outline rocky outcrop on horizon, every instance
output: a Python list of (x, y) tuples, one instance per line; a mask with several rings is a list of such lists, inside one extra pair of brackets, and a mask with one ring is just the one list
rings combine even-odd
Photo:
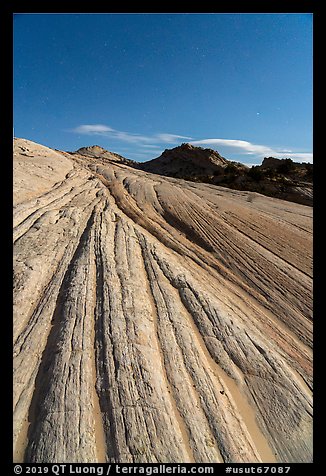
[(297, 167), (303, 168), (310, 165), (312, 166), (312, 164), (302, 163), (293, 162), (291, 159), (285, 159), (287, 158), (281, 159), (273, 157), (265, 157), (262, 162), (261, 166), (259, 166), (263, 169), (278, 169), (289, 163), (289, 160)]
[[(139, 164), (139, 168), (148, 172), (156, 173), (162, 175), (172, 176), (178, 178), (186, 178), (200, 176), (206, 176), (213, 175), (217, 172), (222, 172), (225, 167), (231, 162), (224, 158), (216, 151), (212, 149), (199, 147), (194, 146), (188, 143), (185, 143), (172, 149), (166, 149), (159, 157), (143, 163)], [(238, 166), (243, 168), (247, 167), (242, 164), (232, 162)]]
[(223, 462), (312, 462), (312, 208), (246, 191), (241, 191), (149, 173), (101, 155), (60, 152), (24, 139), (14, 139), (14, 423), (14, 461), (35, 463), (102, 462), (142, 463)]
[(118, 162), (126, 164), (131, 166), (136, 164), (136, 162), (132, 160), (126, 158), (114, 152), (111, 152), (97, 145), (92, 146), (83, 147), (74, 152), (70, 152), (68, 153), (77, 157), (85, 157), (88, 159), (94, 159), (104, 161), (105, 164), (107, 161), (114, 162)]

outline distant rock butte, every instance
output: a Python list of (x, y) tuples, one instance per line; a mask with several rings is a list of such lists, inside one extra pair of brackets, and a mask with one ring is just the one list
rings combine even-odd
[[(167, 149), (157, 158), (138, 165), (140, 169), (154, 173), (172, 176), (180, 178), (188, 177), (199, 175), (211, 175), (215, 172), (221, 170), (231, 163), (235, 163), (224, 158), (216, 151), (212, 149), (199, 147), (194, 146), (188, 143), (185, 143), (180, 146), (171, 149)], [(244, 165), (236, 163), (239, 167), (245, 167)]]
[[(14, 461), (33, 463), (179, 463), (190, 462), (203, 463), (312, 462), (312, 208), (257, 194), (155, 175), (103, 157), (106, 153), (96, 148), (76, 153), (59, 152), (24, 139), (16, 139), (14, 145), (14, 437)], [(207, 162), (224, 167), (224, 158), (215, 153), (207, 153)], [(194, 149), (185, 144), (181, 148), (186, 162)]]
[(118, 162), (134, 164), (134, 161), (133, 161), (113, 152), (111, 152), (97, 145), (92, 145), (94, 146), (83, 147), (74, 152), (71, 152), (71, 154), (83, 156), (90, 158), (97, 159), (107, 159), (111, 161)]
[[(287, 161), (289, 159), (282, 159), (271, 157), (265, 157), (262, 162), (261, 167), (262, 168), (266, 168), (275, 169), (279, 168), (279, 166)], [(294, 162), (295, 166), (298, 167), (304, 167), (307, 165), (304, 163), (300, 163)]]
[(93, 156), (97, 157), (108, 153), (108, 151), (100, 146), (96, 145), (92, 145), (94, 146), (83, 147), (77, 150), (76, 153), (78, 153), (82, 155), (86, 155)]

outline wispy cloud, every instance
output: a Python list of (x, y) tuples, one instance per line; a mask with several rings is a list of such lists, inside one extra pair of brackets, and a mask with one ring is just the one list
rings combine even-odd
[(153, 137), (156, 138), (161, 142), (170, 143), (179, 142), (179, 139), (188, 139), (188, 140), (192, 139), (191, 137), (179, 135), (164, 133), (160, 133), (162, 134), (157, 134)]
[(149, 147), (152, 143), (153, 148), (157, 143), (178, 143), (181, 139), (185, 139), (189, 140), (192, 139), (191, 137), (168, 133), (160, 133), (149, 136), (140, 135), (140, 134), (117, 130), (105, 125), (101, 124), (95, 124), (91, 125), (81, 125), (73, 129), (71, 131), (79, 134), (92, 135), (97, 135), (109, 137), (112, 139), (116, 139), (125, 142), (132, 143)]
[(143, 148), (152, 150), (159, 149), (160, 149), (161, 151), (162, 147), (157, 145), (151, 144), (142, 144), (142, 146)]
[(105, 125), (99, 124), (94, 124), (90, 125), (81, 125), (73, 129), (71, 131), (79, 134), (92, 135), (98, 135), (108, 137), (112, 139), (116, 139), (125, 142), (133, 143), (148, 142), (152, 141), (150, 137), (117, 130)]
[(217, 147), (226, 147), (235, 153), (255, 156), (260, 159), (266, 156), (272, 156), (278, 158), (285, 158), (285, 157), (308, 162), (313, 162), (313, 154), (309, 152), (295, 152), (290, 149), (276, 149), (269, 146), (259, 144), (255, 144), (247, 141), (235, 139), (230, 139), (212, 138), (210, 139), (204, 139), (189, 142), (193, 145)]
[[(293, 159), (296, 159), (300, 161), (313, 163), (313, 153), (308, 153), (302, 152), (303, 153), (290, 152), (292, 153), (287, 153), (287, 156)], [(282, 156), (286, 155), (283, 152)], [(277, 153), (275, 154), (281, 154), (279, 153), (275, 152)], [(277, 157), (279, 157), (278, 155)]]
[(211, 139), (206, 139), (194, 141), (191, 141), (191, 144), (200, 146), (203, 145), (220, 146), (232, 148), (237, 150), (240, 152), (248, 154), (268, 154), (274, 151), (269, 147), (264, 145), (254, 144), (244, 140), (226, 139), (213, 138)]
[(91, 125), (81, 125), (73, 129), (72, 131), (81, 134), (85, 134), (94, 135), (99, 134), (101, 135), (110, 132), (114, 131), (113, 129), (107, 126), (99, 124)]

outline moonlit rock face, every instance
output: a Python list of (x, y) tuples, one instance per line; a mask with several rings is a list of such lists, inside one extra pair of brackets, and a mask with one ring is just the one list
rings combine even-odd
[(96, 145), (92, 146), (79, 148), (77, 152), (78, 153), (86, 155), (95, 155), (93, 156), (104, 154), (102, 153), (108, 152), (103, 148), (99, 146)]
[(154, 175), (112, 160), (55, 151), (27, 140), (15, 139), (14, 152), (14, 461), (41, 463), (128, 462), (132, 463), (197, 462), (312, 462), (312, 208), (251, 193)]
[(89, 161), (97, 159), (98, 160), (104, 160), (104, 161), (108, 160), (116, 162), (120, 162), (128, 164), (132, 164), (134, 162), (128, 159), (127, 159), (116, 153), (107, 150), (97, 145), (93, 145), (95, 146), (83, 147), (70, 154), (73, 155), (77, 158), (77, 156), (88, 157)]
[(213, 149), (198, 147), (192, 145), (188, 143), (186, 143), (172, 149), (167, 149), (157, 158), (139, 165), (141, 169), (150, 172), (173, 176), (179, 178), (186, 176), (193, 176), (197, 174), (204, 175), (209, 175), (227, 166), (230, 162)]

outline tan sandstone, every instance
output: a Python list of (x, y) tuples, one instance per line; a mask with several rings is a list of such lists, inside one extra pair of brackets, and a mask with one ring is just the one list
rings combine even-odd
[(312, 455), (312, 208), (251, 193), (164, 177), (134, 169), (118, 161), (56, 151), (24, 139), (15, 139), (14, 151), (14, 462), (74, 462), (311, 462)]

